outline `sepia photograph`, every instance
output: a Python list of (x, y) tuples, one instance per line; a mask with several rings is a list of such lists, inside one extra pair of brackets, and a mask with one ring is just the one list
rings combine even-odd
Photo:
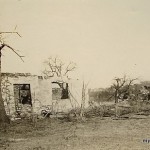
[(0, 0), (0, 150), (150, 150), (150, 71), (149, 67), (150, 57), (150, 0)]

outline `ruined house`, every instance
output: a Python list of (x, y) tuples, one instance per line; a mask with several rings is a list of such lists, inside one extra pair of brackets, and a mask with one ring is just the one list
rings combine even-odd
[(79, 80), (67, 79), (66, 80), (62, 82), (62, 80), (53, 78), (45, 78), (42, 76), (32, 75), (28, 73), (2, 73), (2, 95), (4, 102), (6, 111), (8, 115), (13, 116), (24, 114), (27, 112), (30, 114), (30, 113), (41, 114), (43, 110), (44, 111), (50, 111), (51, 113), (66, 112), (77, 107), (81, 107), (82, 95), (82, 84)]

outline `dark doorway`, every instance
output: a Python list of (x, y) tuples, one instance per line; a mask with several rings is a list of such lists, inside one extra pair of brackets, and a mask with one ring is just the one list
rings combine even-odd
[(30, 88), (30, 84), (14, 84), (14, 95), (16, 103), (16, 104), (20, 103), (21, 104), (28, 104), (32, 106), (31, 92)]

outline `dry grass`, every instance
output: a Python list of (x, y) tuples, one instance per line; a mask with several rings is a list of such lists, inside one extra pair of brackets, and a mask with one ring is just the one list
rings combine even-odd
[(148, 139), (150, 136), (150, 131), (149, 133), (150, 125), (149, 127), (150, 122), (150, 118), (148, 117), (145, 119), (140, 119), (118, 120), (114, 120), (110, 118), (104, 118), (94, 117), (96, 118), (91, 118), (83, 122), (67, 122), (63, 120), (51, 119), (46, 119), (37, 121), (36, 127), (31, 123), (27, 121), (23, 120), (12, 123), (7, 129), (6, 131), (2, 130), (0, 132), (0, 149), (13, 150), (88, 150), (105, 150), (103, 149), (109, 150), (113, 149), (118, 150), (145, 150), (149, 149), (149, 143), (143, 143), (143, 139)]

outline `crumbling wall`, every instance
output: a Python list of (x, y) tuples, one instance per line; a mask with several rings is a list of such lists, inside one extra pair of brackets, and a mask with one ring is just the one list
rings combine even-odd
[(12, 86), (11, 82), (10, 82), (8, 77), (7, 76), (3, 76), (2, 79), (2, 96), (4, 103), (6, 112), (8, 115), (12, 115), (15, 111), (14, 98), (14, 96), (12, 92), (13, 88), (12, 90)]
[(37, 88), (35, 93), (34, 96), (35, 97), (34, 100), (33, 104), (34, 112), (36, 112), (40, 114), (42, 109), (51, 109), (52, 103), (52, 94), (51, 81), (50, 79), (38, 78), (38, 88)]
[[(10, 96), (11, 94), (10, 101), (10, 106), (9, 104), (10, 110), (9, 115), (11, 116), (15, 114), (16, 114), (16, 100), (14, 96), (14, 84), (30, 84), (31, 95), (32, 103), (32, 107), (26, 105), (20, 104), (21, 108), (22, 106), (21, 111), (29, 111), (30, 113), (33, 112), (38, 114), (42, 113), (39, 111), (41, 111), (40, 109), (42, 106), (51, 105), (51, 87), (51, 83), (49, 79), (47, 79), (39, 78), (38, 76), (27, 74), (2, 74), (3, 78), (4, 79), (8, 79), (10, 83), (10, 86), (8, 87), (9, 91)], [(3, 99), (6, 99), (6, 94), (2, 93)], [(7, 104), (5, 103), (6, 109), (7, 111), (8, 107)]]
[[(28, 105), (24, 104), (18, 104), (21, 105), (21, 111), (26, 112), (40, 114), (43, 109), (50, 109), (55, 112), (66, 112), (69, 110), (79, 107), (81, 107), (82, 99), (82, 82), (78, 80), (69, 79), (65, 82), (68, 83), (69, 93), (69, 98), (67, 99), (62, 99), (52, 100), (52, 81), (56, 81), (51, 79), (46, 79), (41, 76), (39, 76), (28, 74), (9, 74), (5, 73), (7, 74), (2, 74), (3, 78), (9, 80), (10, 84), (8, 87), (9, 91), (9, 97), (8, 94), (3, 94), (3, 99), (9, 99), (9, 104), (10, 112), (8, 108), (9, 107), (6, 107), (8, 114), (13, 115), (16, 113), (16, 101), (14, 95), (14, 84), (30, 84), (31, 95), (32, 103), (32, 107)], [(86, 103), (88, 103), (88, 99), (86, 99)], [(5, 106), (7, 106), (7, 104), (5, 102)]]
[[(53, 106), (54, 111), (57, 112), (68, 112), (69, 110), (81, 107), (82, 99), (82, 86), (83, 86), (81, 81), (79, 80), (73, 79), (69, 79), (64, 82), (68, 83), (69, 93), (69, 98), (67, 99), (61, 99), (53, 100), (52, 104)], [(87, 107), (88, 101), (88, 96), (85, 102), (87, 103), (85, 104)]]

